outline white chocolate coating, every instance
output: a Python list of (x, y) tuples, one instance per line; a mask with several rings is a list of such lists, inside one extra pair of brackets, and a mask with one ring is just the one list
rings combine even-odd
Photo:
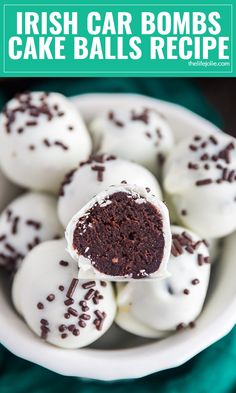
[(79, 254), (77, 250), (73, 247), (74, 233), (77, 224), (80, 219), (89, 215), (89, 211), (93, 206), (97, 204), (105, 208), (109, 203), (110, 205), (109, 197), (116, 193), (121, 192), (128, 194), (130, 198), (137, 198), (136, 203), (144, 203), (148, 202), (152, 204), (160, 214), (162, 218), (164, 242), (164, 247), (162, 260), (157, 271), (147, 276), (145, 271), (140, 272), (140, 276), (139, 280), (146, 280), (166, 277), (168, 276), (167, 263), (169, 259), (171, 246), (171, 236), (168, 210), (165, 205), (161, 200), (143, 187), (135, 185), (122, 185), (118, 186), (111, 186), (105, 191), (98, 194), (78, 212), (76, 213), (67, 226), (65, 235), (67, 242), (67, 249), (73, 259), (78, 262), (79, 270), (79, 278), (93, 278), (110, 280), (115, 281), (123, 281), (136, 280), (132, 277), (132, 273), (128, 276), (110, 276), (99, 271), (93, 266), (94, 264), (90, 258)]
[(0, 265), (3, 265), (6, 269), (13, 270), (17, 269), (25, 255), (36, 245), (41, 242), (64, 236), (63, 235), (63, 229), (57, 217), (57, 204), (56, 199), (52, 196), (40, 193), (29, 192), (17, 198), (4, 210), (0, 216)]
[[(205, 258), (209, 257), (208, 249), (204, 243), (200, 243), (197, 249), (192, 253), (188, 252), (185, 246), (182, 246), (182, 254), (174, 256), (172, 252), (168, 265), (168, 269), (171, 276), (163, 280), (139, 283), (118, 284), (118, 314), (115, 322), (122, 328), (132, 333), (147, 337), (159, 337), (164, 334), (168, 334), (177, 329), (182, 327), (186, 327), (197, 318), (202, 309), (206, 295), (209, 281), (210, 271), (210, 264), (205, 262), (199, 265), (199, 259), (198, 254), (200, 254)], [(200, 238), (188, 230), (181, 227), (172, 226), (172, 235), (182, 235), (184, 232), (191, 236), (193, 243), (199, 242)]]
[(163, 159), (169, 152), (173, 146), (173, 137), (171, 129), (163, 116), (155, 110), (151, 108), (146, 109), (141, 107), (130, 110), (122, 107), (103, 114), (99, 117), (94, 119), (90, 124), (89, 128), (95, 143), (95, 147), (100, 152), (114, 154), (122, 158), (136, 162), (142, 165), (158, 176), (160, 175)]
[[(17, 310), (23, 317), (31, 329), (40, 337), (42, 333), (41, 326), (44, 324), (49, 331), (44, 328), (45, 334), (44, 339), (49, 343), (64, 348), (80, 348), (88, 345), (95, 341), (107, 331), (113, 322), (116, 311), (116, 303), (111, 283), (94, 282), (90, 288), (85, 288), (87, 281), (81, 280), (75, 284), (74, 292), (67, 296), (73, 279), (77, 279), (78, 271), (77, 264), (73, 261), (65, 250), (66, 244), (64, 239), (54, 241), (46, 242), (36, 247), (29, 253), (14, 279), (12, 292), (13, 302)], [(98, 319), (97, 312), (103, 313), (104, 318), (99, 329), (99, 321), (97, 327), (95, 324)], [(87, 293), (92, 290), (93, 295), (89, 300), (85, 300)], [(87, 307), (82, 309), (80, 301), (85, 301)], [(67, 266), (60, 265), (60, 261), (68, 262)], [(43, 308), (38, 308), (38, 303), (43, 303)], [(53, 295), (52, 300), (47, 300), (49, 295)], [(69, 301), (70, 304), (64, 304)], [(97, 299), (95, 304), (94, 299)]]
[[(230, 233), (236, 229), (236, 148), (235, 139), (224, 134), (220, 134), (215, 137), (212, 136), (188, 138), (180, 143), (172, 152), (169, 156), (164, 168), (164, 189), (171, 199), (180, 218), (184, 225), (190, 228), (204, 237), (215, 238), (222, 237)], [(210, 183), (208, 184), (201, 184), (202, 180)]]
[(138, 164), (121, 159), (106, 155), (95, 156), (95, 157), (79, 167), (73, 174), (65, 179), (65, 184), (62, 188), (58, 204), (58, 213), (60, 220), (65, 228), (76, 212), (78, 212), (92, 198), (100, 192), (112, 185), (119, 185), (124, 181), (129, 184), (136, 184), (141, 186), (150, 188), (151, 192), (160, 198), (162, 198), (162, 193), (157, 180), (148, 170)]
[(0, 169), (0, 214), (4, 208), (18, 195), (20, 194), (21, 190), (15, 185), (8, 180), (2, 172)]
[(60, 185), (66, 173), (78, 165), (80, 161), (86, 160), (91, 152), (91, 140), (85, 125), (76, 107), (66, 98), (60, 94), (54, 93), (33, 92), (29, 94), (22, 94), (8, 102), (4, 110), (0, 116), (0, 136), (1, 140), (0, 149), (0, 162), (3, 172), (15, 183), (27, 188), (42, 191), (57, 193)]

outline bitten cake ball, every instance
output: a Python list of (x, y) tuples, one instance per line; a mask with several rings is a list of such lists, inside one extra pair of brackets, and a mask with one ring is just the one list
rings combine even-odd
[(113, 322), (116, 311), (116, 304), (111, 283), (99, 281), (78, 280), (78, 266), (69, 256), (65, 250), (66, 246), (65, 239), (47, 242), (38, 246), (29, 253), (15, 277), (13, 285), (13, 301), (17, 310), (23, 317), (31, 329), (40, 337), (47, 342), (63, 348), (80, 348), (88, 345), (95, 341), (105, 333)]
[(59, 238), (63, 237), (63, 230), (57, 216), (57, 204), (55, 198), (41, 193), (35, 193), (31, 192), (23, 195), (14, 200), (2, 213), (0, 217), (0, 264), (9, 270), (17, 270), (26, 254), (35, 246), (41, 242), (55, 238)]
[(164, 187), (172, 201), (181, 220), (185, 225), (204, 237), (216, 238), (224, 236), (230, 233), (236, 229), (236, 140), (220, 132), (217, 136), (210, 135), (204, 136), (197, 135), (192, 138), (188, 138), (180, 143), (169, 156), (164, 169)]
[(116, 155), (120, 157), (134, 161), (142, 165), (155, 174), (160, 175), (162, 165), (166, 157), (173, 145), (173, 136), (170, 127), (162, 114), (151, 108), (144, 108), (140, 107), (132, 110), (121, 108), (107, 112), (92, 121), (90, 125), (90, 130), (95, 141), (95, 145), (99, 151)]
[(118, 286), (118, 314), (116, 320), (117, 324), (123, 329), (135, 334), (146, 337), (160, 337), (175, 330), (180, 330), (186, 327), (194, 328), (196, 318), (198, 317), (202, 309), (206, 295), (209, 281), (210, 269), (208, 246), (206, 242), (185, 228), (173, 226), (172, 231), (173, 238), (172, 243), (171, 256), (168, 265), (168, 269), (171, 276), (163, 280), (140, 283), (131, 282), (127, 284), (120, 283)]
[(87, 162), (81, 163), (78, 169), (69, 173), (66, 177), (62, 185), (59, 199), (58, 208), (59, 217), (63, 225), (66, 227), (73, 215), (81, 209), (91, 198), (111, 185), (118, 185), (122, 183), (135, 184), (146, 187), (151, 190), (151, 192), (161, 198), (162, 195), (160, 187), (154, 176), (145, 168), (135, 163), (120, 159), (110, 155), (97, 155), (91, 157)]
[(21, 192), (19, 188), (9, 181), (0, 170), (0, 214), (4, 208)]
[(1, 140), (0, 149), (0, 163), (5, 174), (15, 183), (31, 189), (50, 192), (57, 193), (64, 176), (70, 170), (77, 166), (79, 161), (86, 160), (91, 152), (91, 140), (85, 125), (79, 113), (70, 100), (57, 93), (32, 92), (20, 94), (7, 103), (0, 117), (0, 136)]
[(68, 225), (66, 232), (69, 253), (79, 264), (79, 278), (101, 278), (115, 281), (121, 280), (158, 278), (167, 276), (166, 265), (170, 255), (171, 237), (168, 211), (163, 202), (144, 188), (130, 185), (123, 185), (119, 186), (113, 186), (102, 192), (94, 198), (74, 216)]

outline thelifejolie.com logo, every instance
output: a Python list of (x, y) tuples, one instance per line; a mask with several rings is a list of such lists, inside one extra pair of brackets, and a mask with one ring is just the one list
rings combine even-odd
[(148, 74), (167, 73), (232, 72), (232, 7), (228, 5), (202, 5), (198, 7), (191, 5), (153, 5), (147, 6), (135, 5), (122, 5), (115, 7), (108, 5), (58, 5), (55, 11), (55, 5), (12, 5), (4, 5), (3, 19), (4, 35), (3, 72), (8, 73), (67, 73), (84, 73), (91, 74), (95, 73), (128, 74)]

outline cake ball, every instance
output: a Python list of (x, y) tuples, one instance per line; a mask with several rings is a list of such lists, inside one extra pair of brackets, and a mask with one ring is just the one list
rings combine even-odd
[(139, 283), (140, 282), (130, 282), (126, 284), (120, 283), (118, 286), (118, 311), (116, 322), (120, 327), (132, 333), (145, 337), (161, 337), (170, 333), (176, 330), (180, 330), (186, 327), (194, 328), (196, 318), (198, 317), (202, 309), (206, 295), (209, 281), (210, 271), (210, 264), (208, 246), (206, 241), (183, 227), (176, 226), (172, 226), (172, 243), (171, 254), (168, 265), (170, 276), (162, 280)]
[(66, 228), (67, 250), (78, 263), (79, 269), (79, 278), (96, 278), (116, 281), (123, 280), (159, 278), (167, 276), (167, 262), (169, 258), (171, 245), (171, 237), (168, 211), (164, 203), (147, 189), (135, 185), (122, 185), (118, 186), (112, 186), (97, 195), (74, 216)]
[(86, 160), (91, 152), (91, 140), (85, 125), (77, 109), (72, 102), (60, 94), (56, 93), (33, 92), (20, 94), (8, 102), (0, 116), (0, 136), (1, 140), (0, 149), (0, 164), (7, 177), (17, 184), (35, 190), (57, 193), (64, 176), (70, 170), (77, 166), (79, 161)]
[(25, 259), (14, 279), (12, 292), (13, 302), (17, 310), (23, 317), (30, 328), (39, 336), (47, 342), (63, 348), (80, 348), (88, 345), (100, 338), (109, 328), (113, 322), (116, 311), (116, 304), (114, 295), (112, 285), (103, 281), (98, 281), (78, 280), (78, 267), (65, 250), (66, 246), (65, 239), (46, 242), (34, 248)]
[(21, 190), (7, 179), (4, 175), (0, 169), (0, 214), (4, 208), (18, 195), (20, 194)]
[(154, 194), (161, 198), (162, 195), (160, 187), (155, 177), (146, 169), (138, 164), (117, 158), (111, 155), (97, 155), (91, 157), (88, 161), (80, 164), (79, 168), (71, 172), (66, 176), (61, 188), (58, 206), (58, 212), (60, 220), (65, 227), (76, 212), (78, 212), (91, 198), (111, 185), (118, 185), (122, 183), (136, 184), (147, 187)]
[(215, 238), (223, 237), (236, 229), (236, 158), (235, 139), (220, 132), (218, 135), (195, 136), (182, 141), (173, 151), (170, 155), (165, 165), (164, 172), (164, 187), (175, 207), (177, 213), (182, 222), (187, 226), (204, 237)]
[(8, 270), (17, 270), (26, 254), (34, 247), (41, 242), (55, 238), (60, 238), (64, 235), (62, 226), (59, 222), (57, 215), (57, 203), (54, 197), (42, 193), (30, 192), (17, 198), (10, 204), (7, 207), (0, 216), (0, 265), (4, 266)]
[(146, 108), (140, 107), (132, 109), (128, 109), (123, 107), (115, 110), (111, 110), (94, 119), (91, 123), (89, 127), (95, 143), (95, 147), (101, 152), (114, 154), (122, 158), (134, 161), (144, 166), (156, 175), (160, 175), (161, 169), (166, 156), (173, 146), (173, 137), (171, 129), (164, 116), (156, 110), (151, 108)]

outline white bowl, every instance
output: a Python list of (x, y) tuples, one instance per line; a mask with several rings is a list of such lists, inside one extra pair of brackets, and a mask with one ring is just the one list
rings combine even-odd
[[(236, 321), (236, 296), (235, 273), (236, 234), (227, 240), (227, 255), (213, 267), (210, 288), (205, 306), (195, 329), (187, 330), (158, 341), (145, 340), (128, 334), (114, 327), (91, 348), (76, 350), (66, 350), (54, 347), (45, 343), (35, 336), (16, 313), (11, 305), (9, 282), (1, 271), (0, 280), (0, 340), (3, 345), (16, 355), (61, 374), (66, 375), (104, 380), (112, 380), (142, 377), (160, 370), (171, 368), (182, 364), (207, 347), (228, 333), (233, 327)], [(215, 133), (220, 131), (217, 127), (199, 116), (177, 105), (138, 95), (122, 94), (87, 94), (73, 98), (87, 121), (93, 116), (105, 109), (109, 109), (121, 104), (127, 106), (135, 107), (137, 104), (150, 105), (161, 110), (173, 127), (177, 141), (186, 135), (208, 132)]]

